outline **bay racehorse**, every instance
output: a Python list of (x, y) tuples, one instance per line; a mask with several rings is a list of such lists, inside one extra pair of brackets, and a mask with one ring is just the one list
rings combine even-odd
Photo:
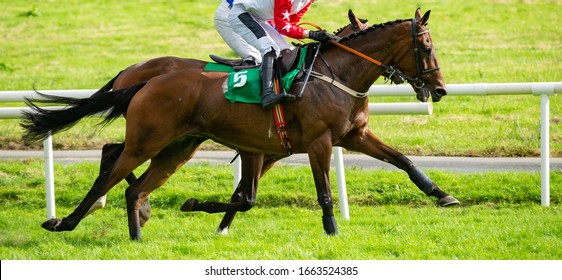
[[(111, 91), (130, 87), (136, 84), (150, 79), (160, 75), (187, 69), (200, 69), (208, 63), (199, 60), (169, 56), (156, 58), (129, 66), (112, 79), (97, 92), (111, 92)], [(97, 180), (102, 180), (109, 172), (112, 167), (114, 162), (118, 158), (124, 147), (124, 143), (108, 143), (102, 148), (102, 152), (100, 164), (100, 172)], [(357, 32), (366, 30), (369, 26), (367, 20), (356, 17), (352, 10), (348, 10), (348, 14), (349, 24), (337, 30), (334, 34), (339, 37), (345, 37)], [(144, 200), (140, 210), (140, 217), (141, 227), (150, 219), (150, 209), (149, 197)], [(217, 232), (222, 234), (226, 234), (236, 212), (229, 211), (225, 216), (221, 223)], [(260, 177), (271, 168), (276, 161), (281, 158), (277, 155), (265, 155)], [(105, 206), (106, 197), (104, 194), (90, 209), (88, 214)], [(259, 156), (252, 153), (244, 152), (242, 163), (242, 169), (245, 169), (244, 165), (251, 162), (254, 156)], [(233, 195), (233, 201), (239, 200), (243, 196), (240, 183), (239, 186)], [(126, 181), (131, 184), (136, 180), (136, 176), (132, 173), (126, 177)], [(230, 60), (229, 62), (235, 65), (240, 63), (241, 61)], [(398, 84), (401, 80), (395, 80)]]
[[(104, 111), (110, 110), (107, 121), (126, 113), (126, 133), (123, 151), (106, 177), (96, 181), (79, 206), (67, 218), (47, 220), (42, 226), (51, 231), (66, 231), (73, 230), (95, 202), (142, 163), (150, 159), (149, 168), (126, 191), (127, 210), (130, 238), (141, 239), (139, 212), (142, 201), (154, 190), (164, 184), (171, 175), (189, 159), (203, 141), (210, 139), (242, 152), (242, 158), (249, 152), (252, 156), (242, 174), (248, 179), (240, 184), (244, 197), (232, 203), (200, 203), (195, 199), (190, 199), (181, 207), (186, 211), (217, 212), (247, 210), (254, 204), (258, 179), (262, 172), (264, 154), (286, 156), (286, 152), (277, 139), (271, 113), (254, 104), (231, 103), (223, 97), (222, 86), (227, 74), (202, 72), (202, 68), (183, 70), (158, 76), (146, 82), (108, 94), (102, 92), (85, 99), (53, 97), (53, 101), (70, 105), (68, 109), (57, 111), (44, 110), (34, 107), (37, 112), (29, 114), (23, 124), (27, 131), (23, 138), (30, 142), (44, 137), (51, 130), (50, 123), (41, 123), (52, 115), (58, 120), (71, 120)], [(313, 66), (314, 74), (299, 101), (284, 106), (288, 133), (294, 153), (308, 153), (319, 202), (323, 212), (323, 226), (328, 235), (337, 233), (328, 173), (332, 145), (337, 145), (352, 151), (360, 152), (390, 163), (407, 172), (413, 182), (426, 194), (437, 197), (441, 206), (458, 203), (456, 199), (442, 191), (406, 157), (383, 143), (367, 126), (369, 115), (367, 93), (370, 86), (385, 70), (393, 69), (412, 85), (419, 100), (425, 102), (431, 97), (435, 103), (446, 93), (445, 84), (437, 63), (433, 44), (426, 25), (430, 12), (422, 16), (418, 9), (413, 19), (395, 21), (373, 26), (362, 32), (343, 38), (337, 46), (330, 44), (320, 46), (320, 58)], [(302, 85), (297, 83), (291, 86), (290, 92), (300, 89)], [(311, 44), (313, 48), (321, 45)]]

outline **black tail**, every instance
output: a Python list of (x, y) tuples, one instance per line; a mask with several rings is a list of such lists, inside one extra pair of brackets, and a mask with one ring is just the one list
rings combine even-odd
[[(68, 129), (74, 125), (82, 118), (107, 111), (107, 115), (102, 123), (108, 123), (112, 121), (125, 113), (132, 98), (147, 82), (141, 82), (129, 88), (121, 89), (109, 92), (101, 90), (95, 93), (90, 97), (84, 99), (48, 95), (37, 92), (44, 99), (26, 99), (26, 103), (32, 110), (24, 112), (24, 116), (21, 125), (25, 130), (23, 137), (24, 143), (32, 143), (44, 140), (50, 133), (54, 134)], [(55, 105), (67, 105), (62, 109), (53, 109), (41, 108), (36, 103)]]
[(114, 84), (117, 79), (121, 74), (124, 71), (121, 71), (105, 85), (96, 92), (96, 93), (101, 92), (106, 92), (110, 91), (113, 87)]

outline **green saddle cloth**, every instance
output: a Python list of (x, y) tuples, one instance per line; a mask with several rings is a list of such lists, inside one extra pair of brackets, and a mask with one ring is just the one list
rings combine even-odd
[[(237, 102), (246, 103), (261, 103), (261, 80), (259, 74), (261, 69), (257, 68), (247, 69), (238, 71), (234, 71), (232, 67), (225, 65), (212, 62), (209, 62), (205, 67), (204, 71), (211, 72), (229, 72), (227, 89), (224, 93), (226, 99), (233, 103)], [(306, 48), (303, 48), (299, 61), (296, 68), (289, 71), (282, 79), (282, 85), (285, 91), (288, 91), (292, 83), (299, 72), (306, 56)]]

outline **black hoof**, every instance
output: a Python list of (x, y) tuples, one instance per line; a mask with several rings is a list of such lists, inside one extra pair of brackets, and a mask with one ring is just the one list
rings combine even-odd
[(198, 205), (198, 200), (194, 198), (193, 198), (186, 200), (182, 206), (181, 206), (180, 210), (183, 212), (189, 212), (193, 211), (194, 207)]
[(322, 219), (325, 232), (329, 235), (337, 235), (338, 233), (338, 231), (336, 221), (334, 216), (323, 216)]
[(42, 223), (41, 226), (43, 228), (50, 231), (57, 231), (57, 227), (60, 225), (61, 221), (60, 219), (52, 218)]
[(443, 207), (447, 207), (452, 206), (459, 205), (460, 203), (457, 199), (452, 196), (448, 195), (444, 197), (443, 197), (438, 200), (438, 204)]

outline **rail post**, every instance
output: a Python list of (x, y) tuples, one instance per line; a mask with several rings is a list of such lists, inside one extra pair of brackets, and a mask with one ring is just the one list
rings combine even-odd
[(234, 160), (233, 165), (234, 178), (233, 183), (233, 187), (235, 191), (241, 179), (241, 171), (242, 173), (241, 165), (241, 161), (240, 156), (235, 154), (236, 159)]
[(338, 189), (338, 195), (340, 207), (340, 214), (344, 220), (350, 220), (350, 217), (348, 203), (347, 192), (345, 178), (345, 170), (343, 160), (343, 153), (341, 147), (333, 147), (333, 155), (336, 168), (336, 173)]
[(541, 206), (550, 206), (550, 165), (549, 158), (550, 160), (549, 138), (550, 140), (549, 131), (549, 96), (546, 94), (541, 94), (541, 111), (540, 132), (541, 164)]
[(46, 201), (47, 215), (47, 219), (55, 218), (56, 214), (55, 207), (55, 201), (54, 178), (53, 150), (52, 147), (52, 137), (49, 131), (47, 138), (43, 141), (44, 155), (45, 164), (46, 188)]

